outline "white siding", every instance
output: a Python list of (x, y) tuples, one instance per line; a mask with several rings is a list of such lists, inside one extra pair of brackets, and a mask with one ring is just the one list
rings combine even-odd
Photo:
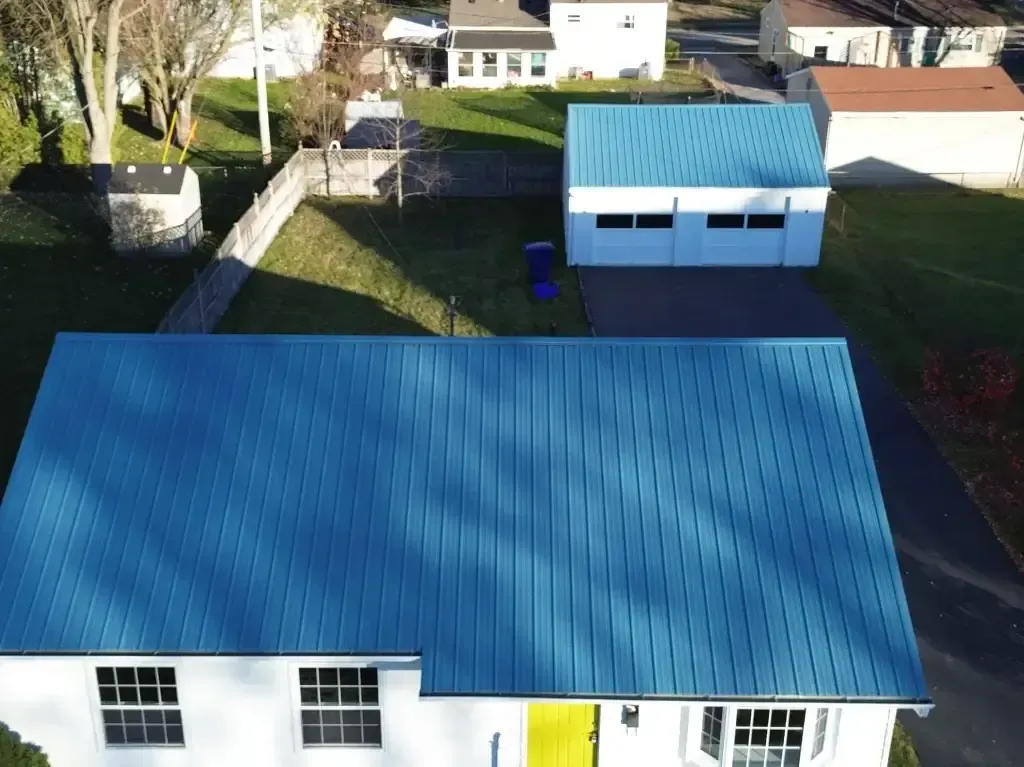
[[(595, 78), (634, 77), (642, 64), (648, 64), (651, 78), (658, 80), (662, 78), (665, 65), (664, 55), (667, 19), (667, 2), (638, 3), (575, 3), (555, 2), (550, 6), (550, 24), (559, 54), (558, 76), (566, 77), (572, 67), (593, 72)], [(628, 15), (633, 18), (633, 29), (619, 26)], [(579, 21), (570, 21), (570, 17), (579, 17)]]
[[(294, 18), (272, 25), (264, 30), (264, 51), (265, 64), (273, 66), (277, 77), (284, 78), (293, 77), (312, 70), (319, 54), (322, 42), (322, 30), (314, 17), (307, 15), (299, 15)], [(255, 54), (250, 23), (246, 22), (237, 32), (233, 43), (218, 64), (214, 67), (209, 76), (221, 78), (253, 78), (255, 69)]]
[[(818, 27), (789, 27), (784, 44), (794, 55), (788, 57), (785, 68), (789, 71), (803, 66), (802, 57), (813, 58), (816, 48), (824, 48), (826, 61), (883, 67), (920, 66), (926, 63), (926, 40), (932, 31), (925, 27), (895, 29), (880, 26), (824, 28)], [(935, 65), (943, 67), (980, 67), (998, 64), (1005, 34), (1005, 27), (981, 28), (946, 28), (935, 52)], [(951, 50), (950, 42), (971, 46), (969, 50)], [(901, 49), (900, 38), (907, 38), (906, 46)]]
[(1016, 184), (1019, 178), (1024, 142), (1024, 112), (956, 113), (857, 113), (833, 113), (830, 120), (825, 158), (826, 167), (834, 184), (910, 183), (923, 181), (922, 176), (953, 184), (974, 187), (1004, 187)]
[[(537, 52), (545, 54), (545, 67), (543, 76), (533, 75), (531, 69), (531, 52), (522, 52), (520, 77), (510, 77), (508, 73), (508, 52), (496, 52), (497, 60), (496, 75), (492, 77), (483, 77), (483, 68), (482, 51), (464, 51), (448, 50), (448, 86), (455, 88), (461, 87), (485, 89), (506, 87), (511, 84), (525, 86), (546, 86), (554, 85), (557, 75), (557, 51)], [(473, 58), (473, 74), (468, 76), (459, 75), (458, 61), (460, 53), (469, 53)]]
[[(569, 190), (571, 245), (568, 254), (569, 264), (584, 265), (595, 263), (595, 248), (599, 249), (603, 237), (632, 237), (630, 243), (636, 256), (624, 266), (642, 260), (647, 265), (659, 263), (681, 266), (696, 266), (713, 262), (717, 265), (744, 265), (756, 262), (790, 266), (815, 266), (819, 259), (828, 189), (729, 189), (707, 188), (650, 189), (574, 188)], [(668, 253), (662, 257), (656, 257), (664, 230), (623, 231), (595, 228), (598, 213), (664, 213), (673, 211), (675, 215)], [(708, 213), (780, 213), (787, 215), (786, 230), (708, 230), (707, 217)], [(723, 255), (730, 247), (736, 255)]]
[[(340, 764), (346, 767), (526, 767), (527, 702), (516, 700), (480, 699), (451, 700), (419, 698), (420, 676), (417, 661), (382, 660), (379, 671), (383, 748), (302, 748), (296, 706), (297, 667), (327, 664), (327, 659), (216, 657), (162, 658), (0, 657), (0, 720), (30, 742), (40, 745), (49, 754), (53, 767), (203, 767), (327, 767)], [(172, 665), (176, 668), (186, 747), (106, 748), (100, 728), (94, 668), (101, 665)], [(699, 722), (700, 707), (670, 702), (641, 702), (639, 728), (630, 734), (622, 724), (622, 702), (604, 702), (600, 712), (600, 762), (609, 766), (688, 767), (694, 748), (693, 725)], [(844, 707), (831, 737), (836, 749), (833, 767), (882, 767), (887, 750), (894, 710), (884, 706), (865, 705)]]
[(787, 79), (786, 103), (809, 103), (812, 113), (812, 117), (823, 155), (826, 147), (831, 113), (827, 104), (808, 68), (794, 73)]
[(760, 11), (760, 21), (758, 47), (758, 56), (765, 61), (773, 61), (782, 66), (789, 50), (787, 46), (788, 30), (786, 23), (779, 9), (777, 0), (772, 0)]

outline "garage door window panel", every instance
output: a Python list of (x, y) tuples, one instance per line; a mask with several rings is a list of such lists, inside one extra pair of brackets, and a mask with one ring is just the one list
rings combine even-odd
[(747, 216), (747, 228), (752, 229), (785, 229), (785, 214), (751, 214)]
[(634, 214), (598, 214), (596, 218), (596, 228), (601, 229), (632, 229), (634, 225)]
[(745, 218), (744, 214), (709, 214), (707, 217), (707, 229), (743, 229), (745, 224)]
[(670, 212), (669, 214), (637, 214), (636, 219), (636, 229), (673, 229), (673, 216)]

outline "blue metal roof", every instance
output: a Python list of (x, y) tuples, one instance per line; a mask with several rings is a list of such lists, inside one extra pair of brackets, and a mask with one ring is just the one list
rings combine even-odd
[(579, 339), (441, 339), (296, 337), (60, 335), (52, 353), (0, 513), (0, 652), (72, 652), (422, 654), (424, 694), (836, 698), (918, 701), (928, 697), (844, 341), (630, 341)]
[(565, 146), (568, 153), (569, 187), (624, 187), (817, 188), (829, 186), (821, 149), (808, 103), (781, 105), (609, 105), (575, 104), (568, 107)]

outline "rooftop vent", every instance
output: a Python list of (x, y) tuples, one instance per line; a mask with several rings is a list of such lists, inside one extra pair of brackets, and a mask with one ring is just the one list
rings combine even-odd
[(164, 166), (163, 168), (163, 172), (165, 175), (169, 175), (173, 172), (171, 166)]
[(132, 174), (136, 173), (137, 169), (135, 165), (129, 165), (126, 170), (127, 170), (127, 173)]

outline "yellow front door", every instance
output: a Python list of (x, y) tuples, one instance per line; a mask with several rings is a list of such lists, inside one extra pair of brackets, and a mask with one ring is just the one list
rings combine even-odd
[(532, 703), (528, 705), (528, 758), (527, 767), (594, 767), (595, 745), (591, 738), (597, 729), (595, 705)]

